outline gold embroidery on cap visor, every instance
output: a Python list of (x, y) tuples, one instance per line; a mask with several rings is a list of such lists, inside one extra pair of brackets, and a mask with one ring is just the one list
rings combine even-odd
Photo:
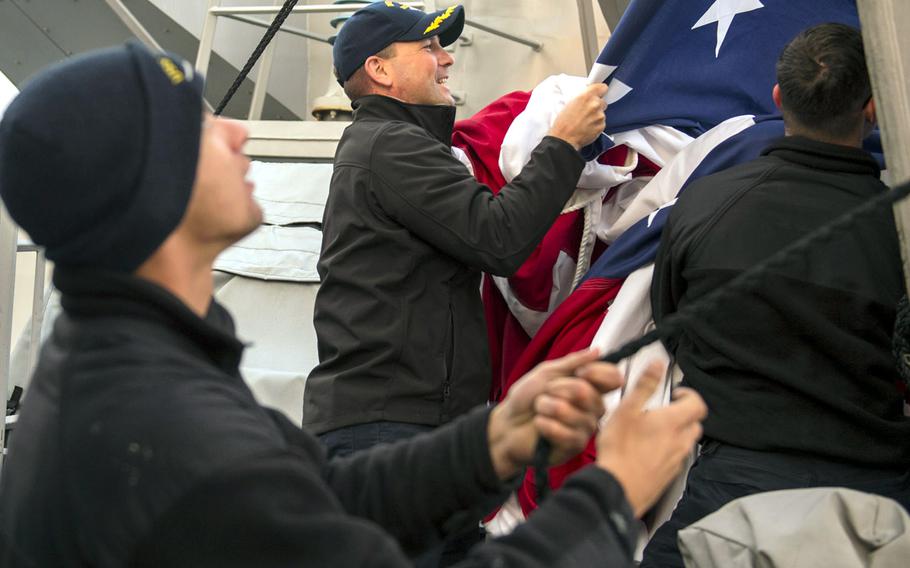
[(166, 76), (170, 79), (171, 83), (175, 86), (183, 83), (186, 79), (184, 72), (180, 70), (172, 60), (166, 57), (162, 57), (157, 60), (159, 64)]
[(458, 6), (451, 6), (442, 14), (436, 17), (432, 23), (427, 27), (423, 33), (425, 35), (430, 32), (438, 29), (442, 22), (443, 22), (450, 17), (457, 7)]
[(388, 7), (396, 7), (396, 6), (402, 9), (402, 10), (406, 10), (411, 9), (411, 6), (407, 4), (403, 3), (396, 3), (390, 0), (386, 0), (384, 4)]

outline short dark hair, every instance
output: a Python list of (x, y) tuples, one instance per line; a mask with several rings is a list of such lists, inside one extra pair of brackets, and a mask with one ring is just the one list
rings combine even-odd
[(829, 23), (812, 27), (802, 32), (785, 47), (777, 63), (777, 79), (780, 87), (784, 119), (796, 126), (835, 137), (844, 137), (855, 133), (863, 109), (871, 97), (872, 91), (865, 58), (861, 32), (857, 29), (843, 24)]
[[(343, 90), (350, 100), (354, 101), (370, 92), (370, 88), (369, 79), (363, 66), (361, 66), (343, 83)], [(393, 42), (374, 55), (384, 59), (392, 58), (395, 54), (397, 49)], [(335, 72), (337, 78), (337, 70)]]

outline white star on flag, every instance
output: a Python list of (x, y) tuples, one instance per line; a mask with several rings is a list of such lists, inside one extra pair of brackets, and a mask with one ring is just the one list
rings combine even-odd
[(692, 28), (693, 30), (700, 27), (716, 22), (718, 24), (717, 33), (717, 41), (715, 54), (716, 58), (719, 57), (719, 52), (734, 18), (739, 14), (757, 10), (765, 7), (760, 0), (716, 0)]
[[(609, 105), (617, 102), (631, 92), (633, 88), (619, 80), (618, 78), (615, 77), (608, 83), (609, 87), (606, 97), (606, 101)], [(616, 70), (618, 66), (606, 65), (599, 63), (595, 63), (589, 76), (588, 83), (593, 84), (605, 82)]]
[(607, 105), (612, 104), (617, 102), (631, 92), (633, 89), (615, 77), (610, 82), (606, 99)]
[(672, 206), (676, 204), (679, 198), (675, 198), (670, 201), (664, 204), (654, 211), (648, 216), (647, 227), (651, 227), (656, 217), (660, 211), (664, 209)]

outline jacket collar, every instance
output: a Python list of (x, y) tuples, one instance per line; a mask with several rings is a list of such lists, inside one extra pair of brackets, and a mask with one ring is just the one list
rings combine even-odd
[(227, 310), (213, 300), (205, 317), (201, 318), (173, 294), (148, 280), (118, 272), (57, 266), (53, 278), (54, 284), (62, 292), (61, 305), (68, 315), (80, 320), (89, 319), (125, 318), (160, 329), (173, 338), (203, 354), (225, 372), (237, 376), (244, 345), (236, 338), (233, 321)]
[(419, 126), (428, 132), (436, 139), (446, 146), (451, 146), (451, 142), (456, 110), (454, 106), (436, 105), (425, 105), (405, 103), (393, 98), (380, 95), (368, 95), (357, 99), (353, 104), (354, 112), (354, 121), (374, 119), (402, 121)]
[(770, 155), (792, 163), (812, 168), (848, 174), (868, 175), (880, 178), (880, 167), (871, 154), (859, 148), (832, 144), (814, 140), (800, 136), (786, 136), (776, 141), (763, 151), (761, 155)]

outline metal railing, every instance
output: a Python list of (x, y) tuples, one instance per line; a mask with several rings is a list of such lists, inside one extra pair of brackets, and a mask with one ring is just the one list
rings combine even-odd
[[(282, 1), (276, 0), (274, 6), (220, 6), (220, 0), (209, 0), (206, 16), (203, 26), (195, 66), (199, 72), (206, 74), (211, 60), (218, 17), (223, 17), (261, 27), (267, 27), (268, 23), (249, 17), (257, 15), (274, 15), (280, 12)], [(259, 120), (262, 115), (275, 45), (273, 41), (263, 52), (257, 73), (248, 116), (248, 120)], [(342, 13), (354, 12), (370, 2), (345, 4), (319, 4), (296, 6), (292, 9), (291, 14)], [(536, 51), (540, 51), (544, 44), (467, 19), (466, 25), (527, 46)], [(328, 42), (328, 38), (295, 28), (288, 28), (281, 31), (319, 41)], [(426, 2), (408, 2), (411, 6), (422, 9), (433, 10), (435, 3), (431, 0)], [(117, 0), (107, 0), (112, 3)]]
[[(123, 3), (121, 0), (105, 0), (108, 5), (115, 14), (131, 32), (146, 46), (157, 51), (163, 51), (162, 47), (128, 8)], [(209, 111), (213, 110), (209, 102), (203, 99), (203, 103)]]
[(148, 47), (158, 51), (162, 51), (162, 47), (124, 4), (121, 0), (105, 0), (109, 7), (135, 36)]
[[(331, 45), (331, 41), (330, 36), (325, 36), (317, 34), (291, 26), (285, 24), (279, 28), (279, 32), (285, 33), (317, 41)], [(270, 27), (270, 23), (266, 21), (260, 20), (255, 18), (232, 14), (224, 15), (225, 18), (249, 24), (266, 29)]]
[(591, 69), (600, 51), (600, 46), (598, 41), (594, 17), (593, 7), (590, 0), (577, 0), (580, 28), (586, 68)]

